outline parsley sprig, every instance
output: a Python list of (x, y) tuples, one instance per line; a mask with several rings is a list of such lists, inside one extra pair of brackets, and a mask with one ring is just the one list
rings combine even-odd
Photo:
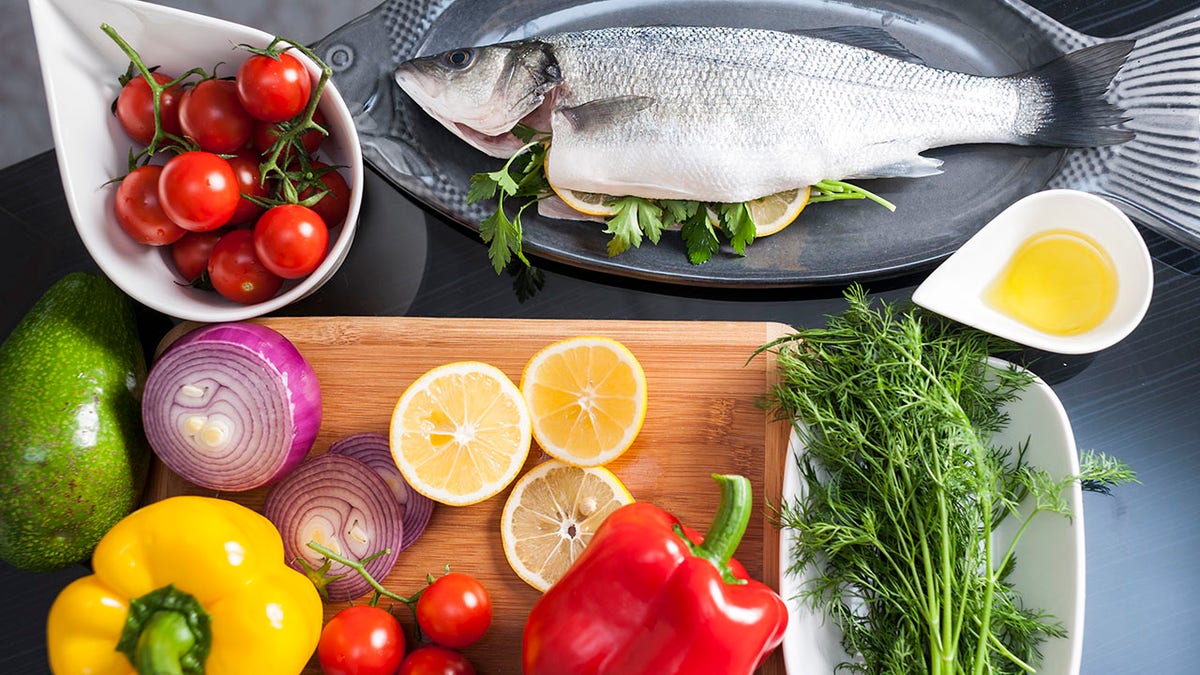
[[(719, 252), (723, 242), (727, 242), (737, 255), (745, 255), (745, 250), (755, 239), (756, 227), (748, 202), (716, 203), (682, 200), (659, 200), (623, 195), (605, 203), (615, 211), (606, 222), (605, 233), (611, 236), (606, 248), (609, 256), (616, 256), (647, 241), (657, 245), (665, 229), (679, 228), (691, 264), (703, 264)], [(512, 133), (525, 143), (498, 170), (472, 175), (466, 204), (496, 198), (496, 210), (480, 223), (480, 237), (489, 247), (489, 257), (498, 275), (516, 259), (529, 266), (522, 249), (523, 230), (522, 217), (526, 208), (554, 194), (545, 175), (545, 160), (551, 140), (549, 133), (518, 124)], [(842, 181), (824, 180), (810, 187), (810, 203), (852, 199), (869, 199), (894, 212), (895, 206), (886, 200), (857, 186)]]

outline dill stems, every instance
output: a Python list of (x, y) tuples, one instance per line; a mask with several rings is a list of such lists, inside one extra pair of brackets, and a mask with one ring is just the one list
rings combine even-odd
[[(797, 543), (791, 573), (815, 572), (800, 594), (816, 610), (833, 619), (843, 632), (843, 647), (856, 659), (841, 666), (848, 673), (1030, 673), (1039, 660), (1039, 643), (1065, 633), (1055, 618), (1023, 605), (1006, 579), (1015, 565), (1011, 545), (996, 551), (991, 532), (1007, 516), (1027, 521), (1045, 511), (1071, 517), (1063, 491), (1080, 478), (1102, 484), (1132, 480), (1132, 473), (1117, 461), (1088, 453), (1081, 463), (1081, 475), (1056, 480), (1024, 462), (1024, 448), (994, 448), (987, 440), (1008, 421), (1000, 408), (1032, 381), (1028, 371), (987, 367), (987, 356), (1010, 347), (992, 336), (945, 321), (918, 308), (904, 314), (885, 302), (873, 307), (860, 287), (846, 292), (848, 309), (821, 328), (804, 330), (763, 347), (777, 354), (780, 380), (767, 399), (775, 414), (793, 420), (806, 450), (798, 464), (806, 493), (778, 507), (779, 526), (791, 530)], [(1025, 497), (1034, 506), (1016, 510)]]

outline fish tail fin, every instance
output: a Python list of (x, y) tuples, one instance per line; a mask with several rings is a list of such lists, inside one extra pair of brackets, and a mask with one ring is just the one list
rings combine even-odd
[(1107, 100), (1106, 92), (1134, 46), (1134, 41), (1112, 41), (1094, 45), (1067, 54), (1038, 68), (1018, 76), (1019, 81), (1034, 83), (1036, 109), (1029, 111), (1029, 117), (1035, 121), (1032, 129), (1024, 134), (1023, 140), (1027, 144), (1072, 147), (1086, 147), (1118, 144), (1130, 140), (1135, 134), (1118, 126), (1128, 120), (1123, 109)]
[(1069, 151), (1051, 186), (1081, 189), (1105, 196), (1147, 229), (1200, 252), (1200, 10), (1193, 10), (1128, 36), (1136, 42), (1127, 62), (1114, 79), (1110, 94), (1113, 104), (1128, 112), (1128, 121), (1123, 125), (1136, 136), (1125, 144)]

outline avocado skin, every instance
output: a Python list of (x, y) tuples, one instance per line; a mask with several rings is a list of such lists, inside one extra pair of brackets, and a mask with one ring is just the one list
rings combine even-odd
[(0, 347), (0, 558), (18, 568), (38, 572), (65, 568), (87, 559), (103, 534), (138, 505), (145, 482), (151, 453), (141, 426), (140, 399), (146, 376), (146, 364), (130, 299), (105, 277), (77, 271), (62, 278), (48, 289)]

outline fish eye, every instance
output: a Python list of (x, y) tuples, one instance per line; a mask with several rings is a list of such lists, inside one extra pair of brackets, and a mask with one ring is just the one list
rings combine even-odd
[(469, 49), (458, 49), (446, 53), (443, 58), (444, 65), (454, 69), (463, 69), (469, 66), (472, 62), (474, 58), (474, 51)]

